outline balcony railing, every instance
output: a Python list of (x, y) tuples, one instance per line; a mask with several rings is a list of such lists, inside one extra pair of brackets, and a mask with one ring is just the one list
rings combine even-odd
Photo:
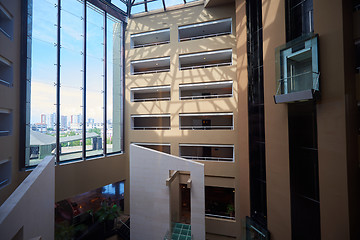
[(151, 70), (145, 71), (135, 72), (134, 71), (132, 75), (138, 75), (142, 74), (157, 73), (164, 72), (168, 72), (171, 70), (169, 69), (160, 69), (158, 70)]
[(180, 126), (180, 130), (184, 130), (188, 129), (193, 130), (213, 130), (220, 129), (233, 130), (233, 126)]
[(205, 216), (211, 217), (218, 218), (226, 219), (235, 220), (235, 217), (226, 216), (222, 215), (209, 214), (205, 214)]
[(220, 98), (231, 97), (234, 95), (232, 94), (219, 94), (215, 95), (209, 95), (193, 96), (186, 96), (180, 97), (180, 100), (185, 100), (190, 99), (194, 100), (195, 99), (199, 99), (216, 98)]
[(169, 41), (161, 41), (163, 42), (158, 42), (145, 44), (135, 45), (133, 47), (134, 49), (137, 48), (152, 46), (166, 44), (171, 42)]
[(193, 40), (206, 38), (220, 36), (231, 34), (231, 31), (227, 32), (213, 34), (210, 34), (198, 36), (193, 37), (183, 38), (179, 39), (180, 42)]
[(170, 97), (164, 97), (160, 98), (151, 98), (137, 99), (133, 99), (133, 102), (139, 102), (154, 101), (169, 101), (170, 99)]
[(160, 127), (162, 126), (156, 127), (149, 126), (147, 127), (134, 127), (131, 129), (136, 130), (169, 130), (172, 128), (170, 127)]
[(223, 66), (229, 66), (233, 64), (230, 62), (226, 62), (228, 63), (220, 63), (214, 64), (200, 65), (190, 66), (184, 67), (180, 67), (180, 70), (197, 69), (200, 68), (218, 67)]
[(281, 79), (278, 80), (278, 87), (276, 93), (276, 95), (287, 94), (289, 93), (302, 91), (311, 89), (315, 90), (319, 90), (319, 81), (320, 73), (314, 72), (308, 71), (310, 72), (307, 72), (295, 75)]
[(193, 160), (210, 161), (225, 161), (230, 162), (228, 161), (233, 161), (233, 158), (217, 157), (209, 157), (193, 156), (180, 156), (183, 158)]

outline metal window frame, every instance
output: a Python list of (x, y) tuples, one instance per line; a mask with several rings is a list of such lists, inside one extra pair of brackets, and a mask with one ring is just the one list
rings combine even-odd
[[(86, 68), (86, 57), (87, 13), (88, 2), (104, 12), (104, 30), (103, 28), (104, 40), (103, 54), (104, 60), (103, 67), (104, 73), (103, 84), (104, 88), (103, 103), (104, 110), (103, 113), (103, 127), (104, 131), (103, 136), (103, 141), (104, 145), (102, 154), (86, 157), (86, 144), (82, 145), (82, 157), (68, 160), (60, 161), (60, 99), (60, 82), (61, 42), (61, 0), (57, 0), (57, 39), (56, 48), (57, 53), (56, 62), (56, 112), (56, 164), (59, 164), (102, 157), (104, 157), (125, 152), (124, 151), (124, 114), (121, 112), (120, 121), (121, 129), (120, 136), (121, 140), (120, 145), (121, 150), (116, 152), (108, 153), (106, 148), (107, 120), (107, 30), (107, 24), (108, 14), (118, 20), (121, 25), (120, 50), (121, 48), (120, 73), (121, 89), (120, 93), (121, 97), (120, 107), (124, 112), (124, 89), (125, 85), (124, 81), (125, 77), (124, 64), (125, 52), (124, 54), (125, 43), (124, 39), (125, 33), (125, 29), (127, 22), (126, 14), (110, 2), (103, 0), (86, 0), (82, 3), (84, 8), (83, 41), (83, 89), (82, 93), (83, 103), (83, 124), (82, 139), (84, 144), (86, 141)], [(29, 130), (30, 125), (29, 121), (31, 112), (27, 107), (30, 102), (30, 95), (27, 94), (30, 80), (27, 74), (27, 61), (32, 56), (27, 56), (29, 46), (28, 43), (28, 33), (29, 27), (28, 22), (29, 12), (29, 5), (32, 5), (32, 0), (25, 0), (21, 2), (21, 50), (20, 77), (21, 81), (20, 88), (20, 109), (24, 110), (20, 112), (20, 133), (24, 133), (19, 136), (20, 143), (19, 160), (19, 170), (33, 169), (36, 165), (28, 165), (27, 159), (27, 150), (26, 145), (30, 138)]]

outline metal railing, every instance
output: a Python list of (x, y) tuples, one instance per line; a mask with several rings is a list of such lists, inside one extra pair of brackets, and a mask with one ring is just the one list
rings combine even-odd
[(180, 126), (180, 130), (188, 129), (193, 130), (209, 130), (222, 129), (233, 130), (233, 126)]
[(154, 101), (169, 101), (170, 99), (170, 97), (164, 97), (162, 98), (147, 98), (139, 99), (135, 99), (131, 100), (134, 102), (139, 102)]
[(235, 217), (226, 216), (222, 215), (210, 214), (205, 214), (205, 216), (217, 218), (221, 218), (226, 219), (235, 220)]
[(203, 65), (199, 65), (184, 67), (180, 67), (180, 70), (187, 70), (191, 69), (206, 68), (213, 67), (228, 66), (232, 65), (232, 63), (230, 62), (226, 62), (228, 63), (223, 63), (211, 64)]
[(13, 86), (12, 85), (12, 84), (4, 80), (0, 79), (0, 84), (7, 85), (9, 87)]
[(222, 33), (211, 34), (203, 35), (195, 36), (195, 37), (179, 38), (179, 40), (180, 42), (193, 40), (206, 38), (220, 36), (231, 34), (231, 32), (224, 32)]
[(132, 127), (133, 130), (169, 130), (172, 128), (170, 127), (165, 127), (159, 126), (161, 127), (155, 127), (148, 126), (144, 127)]
[[(320, 74), (321, 73), (309, 71), (310, 72), (307, 72), (299, 74), (284, 78), (276, 80), (280, 83), (278, 83), (278, 87), (275, 95), (286, 94), (282, 92), (278, 92), (280, 91), (282, 86), (285, 88), (283, 85), (286, 83), (291, 86), (291, 83), (287, 81), (289, 80), (287, 79), (295, 79), (299, 77), (315, 74), (317, 75), (317, 76), (316, 80), (312, 79), (312, 89), (317, 90), (319, 89), (318, 85)], [(288, 91), (288, 93), (294, 92), (298, 92), (296, 90), (294, 91)], [(300, 81), (302, 80), (301, 78), (298, 80), (296, 81)]]
[(158, 42), (145, 44), (135, 45), (133, 47), (134, 49), (143, 47), (152, 46), (166, 44), (171, 42), (169, 41), (164, 41), (162, 42)]
[(168, 72), (170, 71), (170, 67), (169, 69), (162, 69), (156, 70), (152, 70), (137, 72), (133, 72), (132, 75), (138, 75), (142, 74), (157, 73), (164, 72)]
[(215, 98), (220, 98), (231, 97), (234, 95), (232, 94), (217, 94), (215, 95), (207, 95), (191, 96), (186, 96), (180, 97), (180, 100), (192, 99), (192, 100), (196, 99), (200, 99)]
[(216, 157), (209, 157), (193, 156), (180, 156), (183, 158), (192, 160), (196, 160), (211, 161), (233, 161), (233, 158)]

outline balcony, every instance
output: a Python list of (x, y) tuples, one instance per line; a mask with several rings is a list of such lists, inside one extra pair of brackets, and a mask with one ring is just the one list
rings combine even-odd
[(8, 87), (11, 87), (13, 82), (13, 70), (12, 63), (4, 57), (0, 56), (0, 84), (4, 85)]
[(0, 107), (0, 136), (6, 136), (11, 135), (12, 129), (12, 111), (8, 109), (1, 109)]
[(137, 102), (158, 101), (169, 101), (170, 99), (170, 89), (171, 89), (170, 85), (166, 85), (167, 86), (142, 87), (136, 88), (132, 88), (130, 92), (131, 92), (131, 101), (133, 102)]
[(227, 18), (229, 19), (225, 19), (213, 21), (194, 24), (183, 26), (179, 26), (178, 31), (179, 29), (179, 40), (180, 42), (204, 38), (213, 37), (217, 36), (228, 35), (232, 33), (232, 18)]
[(232, 49), (227, 49), (223, 50), (220, 50), (205, 52), (187, 54), (179, 55), (180, 70), (184, 70), (202, 68), (216, 67), (223, 66), (227, 66), (232, 65)]
[(170, 29), (161, 29), (163, 30), (158, 30), (141, 33), (133, 34), (131, 36), (131, 48), (138, 48), (157, 45), (166, 44), (170, 42)]
[(155, 58), (151, 59), (139, 60), (131, 61), (131, 74), (134, 75), (144, 74), (155, 73), (166, 72), (170, 71), (170, 57), (163, 57), (159, 58)]
[(282, 46), (276, 50), (277, 85), (276, 88), (275, 103), (288, 103), (302, 101), (315, 100), (319, 94), (319, 78), (320, 74), (318, 64), (318, 36), (306, 36), (299, 39), (295, 39), (293, 42), (289, 42), (286, 46)]
[(190, 113), (184, 113), (179, 115), (180, 119), (180, 129), (183, 130), (232, 130), (233, 128), (233, 113)]
[(161, 114), (155, 115), (157, 114), (153, 114), (149, 115), (132, 115), (131, 118), (131, 126), (132, 130), (169, 130), (171, 129), (170, 122), (170, 114)]
[(0, 32), (1, 32), (7, 37), (10, 39), (12, 39), (13, 35), (13, 18), (10, 12), (1, 4), (0, 5)]
[(232, 97), (233, 95), (233, 81), (222, 81), (220, 82), (209, 82), (205, 83), (185, 84), (181, 84), (179, 85), (180, 95), (180, 100), (197, 99), (220, 98)]
[(161, 152), (165, 153), (170, 154), (171, 148), (170, 150), (171, 146), (170, 144), (162, 143), (133, 143), (139, 146), (155, 150)]
[(232, 162), (234, 161), (234, 146), (232, 145), (216, 145), (194, 144), (181, 144), (179, 145), (180, 149), (180, 157), (187, 159), (203, 161)]

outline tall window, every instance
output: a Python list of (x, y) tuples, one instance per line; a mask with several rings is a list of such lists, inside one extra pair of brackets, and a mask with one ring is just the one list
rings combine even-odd
[(25, 166), (32, 166), (38, 164), (45, 156), (56, 155), (57, 162), (84, 159), (102, 156), (113, 153), (121, 153), (123, 144), (123, 53), (124, 19), (111, 4), (96, 0), (27, 0), (27, 40), (25, 45), (27, 49), (26, 74), (26, 103)]
[(286, 23), (287, 37), (287, 41), (290, 41), (296, 38), (308, 33), (313, 32), (313, 0), (287, 0), (286, 2), (287, 20), (286, 18), (287, 24)]

